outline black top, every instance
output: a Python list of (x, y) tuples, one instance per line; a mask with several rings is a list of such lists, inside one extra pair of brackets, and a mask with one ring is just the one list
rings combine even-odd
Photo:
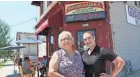
[(100, 75), (100, 73), (106, 73), (105, 68), (105, 64), (106, 60), (108, 60), (112, 62), (117, 56), (117, 55), (113, 53), (108, 49), (101, 47), (100, 48), (97, 44), (96, 46), (90, 55), (88, 53), (89, 48), (82, 56), (83, 60), (85, 69), (85, 77), (99, 77)]

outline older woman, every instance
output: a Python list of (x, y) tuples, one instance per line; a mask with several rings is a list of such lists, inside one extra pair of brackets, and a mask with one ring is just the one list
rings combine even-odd
[[(108, 49), (103, 47), (98, 46), (96, 43), (95, 38), (95, 34), (93, 32), (89, 31), (87, 33), (86, 31), (83, 35), (83, 37), (85, 45), (87, 45), (89, 48), (82, 56), (85, 68), (85, 73), (86, 77), (116, 77), (116, 76), (120, 71), (123, 67), (125, 63), (122, 58), (117, 55), (113, 53), (110, 53), (112, 52)], [(105, 68), (105, 64), (106, 60), (108, 60), (116, 65), (115, 66), (115, 67), (112, 73), (111, 74), (107, 74)]]
[(55, 51), (50, 61), (49, 66), (49, 70), (48, 75), (51, 77), (82, 77), (83, 65), (82, 59), (78, 51), (74, 50), (73, 48), (74, 40), (70, 32), (66, 31), (64, 31), (59, 34), (58, 42), (59, 46), (61, 49), (57, 51)]

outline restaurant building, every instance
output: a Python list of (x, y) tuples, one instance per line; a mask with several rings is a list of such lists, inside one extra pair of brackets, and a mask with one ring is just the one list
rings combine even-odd
[[(113, 51), (112, 32), (110, 22), (110, 21), (109, 2), (103, 1), (98, 2), (90, 1), (34, 1), (33, 0), (32, 5), (38, 6), (40, 13), (40, 15), (37, 23), (35, 27), (36, 29), (36, 35), (42, 35), (46, 36), (46, 49), (47, 53), (46, 54), (47, 56), (51, 56), (54, 51), (59, 49), (58, 42), (58, 36), (60, 32), (66, 30), (71, 32), (73, 36), (75, 41), (74, 48), (79, 50), (81, 52), (86, 49), (86, 46), (84, 45), (82, 37), (84, 32), (87, 31), (93, 31), (96, 35), (96, 41), (99, 46), (103, 46), (104, 47), (109, 48)], [(107, 68), (109, 68), (109, 64), (106, 65), (108, 65)]]

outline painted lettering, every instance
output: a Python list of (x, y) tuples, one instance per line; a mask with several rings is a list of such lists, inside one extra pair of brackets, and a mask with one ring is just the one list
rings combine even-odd
[(130, 7), (132, 6), (128, 6), (128, 13), (131, 17), (135, 17), (133, 15), (133, 8)]
[(93, 7), (91, 8), (96, 7), (104, 9), (103, 6), (103, 4), (99, 2), (82, 2), (80, 3), (76, 3), (71, 5), (71, 4), (67, 7), (66, 8), (66, 13), (67, 13), (74, 10), (84, 8)]
[(138, 20), (140, 20), (140, 11), (139, 11), (135, 8), (131, 6), (128, 6), (128, 14), (132, 17)]

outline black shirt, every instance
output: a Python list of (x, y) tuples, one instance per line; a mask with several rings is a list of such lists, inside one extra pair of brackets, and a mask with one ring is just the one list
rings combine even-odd
[(90, 55), (88, 54), (89, 48), (82, 56), (83, 60), (86, 73), (85, 71), (85, 77), (99, 77), (100, 75), (100, 73), (106, 73), (105, 68), (105, 64), (107, 59), (108, 60), (112, 62), (117, 56), (117, 55), (113, 53), (108, 49), (101, 47), (100, 48), (97, 44), (96, 46)]

